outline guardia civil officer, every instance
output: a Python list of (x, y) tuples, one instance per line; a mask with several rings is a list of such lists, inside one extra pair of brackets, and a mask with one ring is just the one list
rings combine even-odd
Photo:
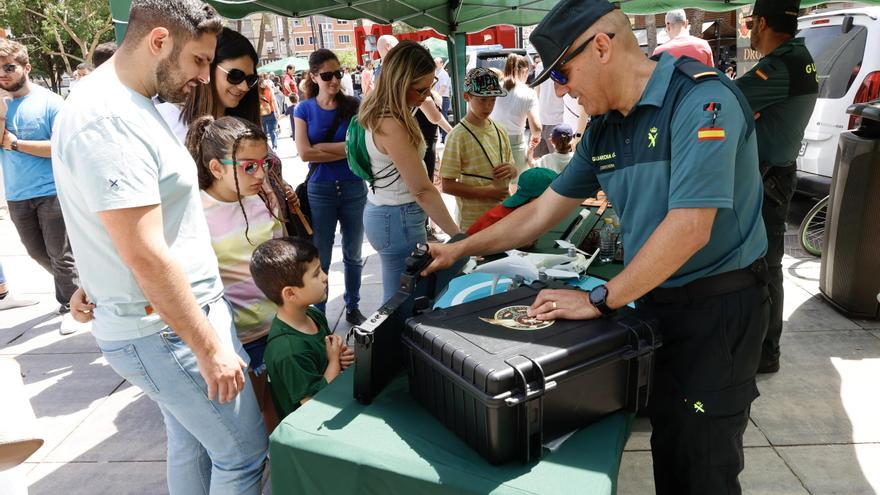
[(662, 54), (657, 62), (644, 57), (626, 16), (605, 0), (562, 0), (532, 33), (531, 41), (547, 65), (534, 84), (553, 78), (557, 94), (574, 96), (594, 119), (569, 165), (543, 195), (479, 234), (454, 244), (429, 246), (435, 260), (426, 272), (447, 266), (460, 256), (495, 253), (527, 244), (562, 220), (601, 187), (609, 196), (622, 223), (626, 267), (619, 275), (590, 293), (574, 290), (547, 290), (540, 292), (529, 313), (543, 319), (588, 319), (602, 317), (631, 302), (658, 319), (664, 345), (657, 354), (650, 408), (655, 485), (658, 494), (739, 494), (738, 474), (743, 468), (742, 434), (747, 426), (750, 404), (758, 395), (755, 376), (766, 326), (768, 306), (764, 257), (767, 244), (761, 212), (762, 190), (752, 112), (739, 90), (721, 73), (690, 59)]
[(768, 245), (767, 260), (770, 277), (769, 287), (771, 300), (768, 330), (763, 345), (758, 373), (772, 373), (779, 370), (780, 338), (782, 332), (783, 290), (782, 259), (784, 251), (784, 237), (789, 206), (796, 184), (796, 161), (801, 145), (805, 128), (813, 111), (817, 97), (818, 87), (815, 64), (802, 38), (795, 38), (800, 0), (758, 0), (755, 4), (752, 17), (746, 23), (751, 31), (751, 47), (764, 56), (755, 67), (735, 82), (749, 102), (755, 117), (760, 165), (764, 186), (763, 217), (767, 231)]

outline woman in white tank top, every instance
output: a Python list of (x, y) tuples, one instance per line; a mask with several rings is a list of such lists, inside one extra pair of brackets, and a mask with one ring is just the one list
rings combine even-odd
[(428, 216), (447, 234), (454, 235), (461, 232), (443, 203), (440, 193), (428, 177), (423, 159), (426, 145), (412, 110), (424, 101), (435, 82), (433, 58), (425, 48), (415, 42), (403, 41), (387, 53), (374, 90), (367, 95), (362, 103), (358, 118), (365, 131), (365, 139), (374, 179), (369, 189), (364, 218), (365, 236), (381, 258), (384, 300), (389, 299), (396, 292), (406, 259), (417, 243), (427, 241), (425, 222)]

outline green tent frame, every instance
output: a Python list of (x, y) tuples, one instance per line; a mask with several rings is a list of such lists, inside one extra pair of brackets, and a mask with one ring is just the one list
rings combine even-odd
[[(225, 17), (239, 19), (256, 12), (267, 12), (292, 17), (304, 17), (318, 14), (341, 19), (353, 20), (363, 18), (384, 24), (403, 22), (417, 28), (431, 28), (447, 37), (453, 87), (458, 88), (464, 78), (466, 54), (466, 33), (478, 31), (490, 26), (502, 24), (525, 26), (536, 24), (557, 4), (559, 0), (207, 0)], [(689, 7), (712, 11), (727, 11), (753, 4), (755, 0), (618, 0), (617, 4), (626, 12), (632, 14), (662, 13), (672, 9)], [(119, 43), (123, 37), (131, 0), (109, 0)], [(464, 102), (458, 97), (454, 110), (457, 121), (464, 112)], [(801, 0), (801, 7), (807, 7), (827, 2), (817, 0)], [(880, 4), (880, 0), (869, 0), (869, 3)]]

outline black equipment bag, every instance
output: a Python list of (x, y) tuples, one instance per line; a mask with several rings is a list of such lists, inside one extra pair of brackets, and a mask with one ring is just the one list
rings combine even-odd
[[(395, 295), (387, 301), (362, 324), (352, 327), (347, 338), (349, 342), (354, 339), (355, 358), (354, 367), (354, 398), (361, 403), (369, 405), (393, 377), (402, 371), (404, 363), (400, 335), (408, 318), (431, 307), (433, 303), (443, 292), (451, 280), (459, 274), (468, 260), (467, 256), (459, 260), (449, 268), (436, 272), (424, 278), (419, 273), (432, 262), (426, 245), (420, 244), (406, 261), (406, 268), (400, 279), (400, 285)], [(449, 242), (455, 242), (464, 238), (463, 233), (452, 238)]]
[[(531, 285), (445, 309), (434, 310), (408, 320), (402, 337), (407, 353), (407, 364), (411, 394), (438, 419), (491, 463), (498, 464), (517, 458), (525, 463), (541, 457), (544, 443), (554, 440), (620, 409), (635, 411), (646, 404), (650, 390), (654, 351), (660, 346), (660, 336), (654, 330), (655, 323), (638, 319), (632, 311), (622, 311), (618, 316), (587, 321), (558, 320), (548, 327), (531, 330), (510, 328), (499, 323), (532, 303), (540, 290), (545, 288), (568, 289), (573, 287), (556, 282), (536, 282)], [(513, 321), (529, 321), (524, 315)]]

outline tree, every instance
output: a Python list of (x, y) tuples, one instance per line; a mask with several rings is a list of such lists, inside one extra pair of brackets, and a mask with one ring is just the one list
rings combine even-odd
[(646, 29), (647, 45), (647, 52), (649, 55), (653, 54), (657, 46), (657, 33), (656, 18), (654, 14), (653, 14), (643, 16), (645, 24)]
[(686, 16), (690, 26), (690, 35), (697, 37), (702, 38), (703, 24), (705, 13), (703, 10), (689, 8), (684, 10), (686, 11)]
[(81, 62), (90, 62), (95, 49), (100, 43), (113, 40), (113, 26), (108, 2), (104, 0), (5, 0), (0, 6), (0, 19), (4, 19), (11, 27), (16, 40), (28, 47), (31, 58), (31, 65), (36, 76), (42, 76), (50, 79), (52, 86), (57, 92), (61, 75), (65, 72), (72, 74), (76, 65)]

